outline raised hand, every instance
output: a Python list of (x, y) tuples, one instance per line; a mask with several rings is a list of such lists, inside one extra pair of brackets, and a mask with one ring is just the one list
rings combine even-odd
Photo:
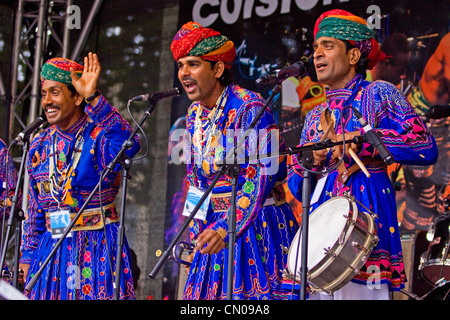
[[(72, 84), (78, 93), (84, 98), (91, 96), (97, 89), (97, 84), (98, 80), (101, 70), (101, 66), (99, 62), (97, 54), (89, 52), (88, 56), (84, 58), (84, 66), (83, 75), (80, 77), (78, 77), (73, 69), (71, 70)], [(94, 101), (98, 99), (97, 97)]]

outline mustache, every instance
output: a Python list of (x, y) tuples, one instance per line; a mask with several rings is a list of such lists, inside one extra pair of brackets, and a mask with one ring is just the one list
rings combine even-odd
[(192, 81), (192, 82), (196, 83), (196, 79), (190, 76), (184, 76), (182, 79), (182, 81)]
[(58, 105), (53, 103), (49, 104), (48, 104), (44, 106), (44, 110), (46, 111), (50, 108), (56, 109), (60, 109), (62, 108)]

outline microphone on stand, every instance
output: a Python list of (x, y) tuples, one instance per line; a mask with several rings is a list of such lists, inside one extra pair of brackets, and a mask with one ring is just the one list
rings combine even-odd
[(130, 100), (133, 101), (151, 101), (156, 102), (164, 98), (181, 95), (182, 91), (182, 89), (177, 87), (149, 94), (140, 95), (135, 97)]
[(265, 84), (280, 83), (290, 77), (294, 77), (301, 76), (308, 72), (308, 68), (305, 62), (299, 61), (284, 68), (275, 70), (273, 73), (266, 74), (259, 77), (255, 82), (257, 84)]
[(352, 108), (357, 119), (360, 123), (364, 131), (364, 135), (367, 141), (375, 147), (382, 158), (387, 165), (394, 163), (394, 159), (389, 151), (383, 143), (377, 133), (373, 129), (365, 120), (362, 116), (359, 111), (352, 107)]
[(29, 138), (30, 135), (43, 124), (45, 120), (42, 116), (39, 116), (31, 123), (21, 132), (18, 135), (14, 140), (12, 140), (9, 147), (11, 147), (15, 145), (19, 142)]

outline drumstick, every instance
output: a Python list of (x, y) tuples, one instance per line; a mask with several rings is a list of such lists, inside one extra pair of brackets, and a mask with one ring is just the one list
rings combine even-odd
[(349, 153), (354, 160), (358, 165), (363, 172), (364, 172), (368, 179), (371, 175), (370, 174), (364, 165), (356, 154), (352, 148), (349, 148)]
[(326, 139), (332, 128), (331, 124), (326, 130), (320, 140), (320, 142), (322, 142)]

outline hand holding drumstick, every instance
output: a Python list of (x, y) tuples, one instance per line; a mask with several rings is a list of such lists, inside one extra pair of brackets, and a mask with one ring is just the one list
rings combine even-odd
[[(334, 126), (334, 122), (331, 118), (330, 113), (325, 110), (321, 117), (321, 124), (324, 131), (321, 141), (323, 141), (328, 138), (334, 142), (343, 141), (343, 137), (346, 141), (352, 139), (356, 136), (360, 136), (359, 131), (351, 132), (338, 135), (335, 134)], [(368, 178), (370, 178), (370, 174), (365, 166), (356, 154), (355, 152), (358, 148), (357, 144), (351, 143), (350, 145), (346, 144), (345, 154), (351, 156), (352, 158), (358, 165)], [(341, 159), (343, 152), (343, 145), (339, 145), (332, 148), (334, 158)]]
[[(346, 144), (345, 155), (350, 156), (365, 174), (369, 178), (371, 176), (367, 169), (355, 152), (359, 148), (355, 143)], [(338, 141), (342, 141), (343, 137), (346, 141), (352, 139), (356, 136), (360, 135), (359, 131), (353, 131), (355, 132), (346, 133), (343, 135), (333, 135), (333, 137), (330, 137), (332, 141), (336, 142)], [(343, 156), (343, 145), (338, 145), (332, 148), (333, 156), (339, 159)]]

